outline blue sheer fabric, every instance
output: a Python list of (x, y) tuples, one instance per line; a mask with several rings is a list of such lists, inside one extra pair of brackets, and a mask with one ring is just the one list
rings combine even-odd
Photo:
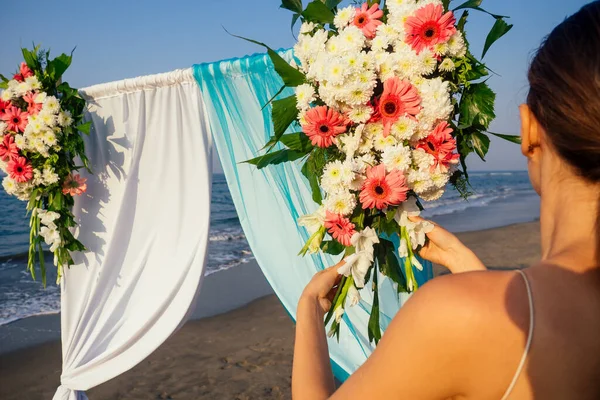
[[(273, 132), (270, 107), (262, 108), (283, 84), (267, 55), (259, 54), (251, 56), (212, 63), (194, 65), (194, 73), (202, 93), (214, 140), (240, 221), (251, 248), (264, 274), (291, 317), (295, 319), (297, 302), (304, 288), (314, 273), (337, 262), (339, 258), (321, 254), (302, 257), (296, 256), (308, 237), (304, 229), (297, 224), (298, 217), (314, 211), (318, 206), (313, 202), (307, 181), (300, 171), (302, 165), (298, 162), (281, 164), (259, 170), (243, 161), (256, 157)], [(343, 381), (363, 363), (373, 350), (367, 336), (367, 327), (372, 301), (371, 289), (367, 288), (361, 292), (362, 300), (359, 305), (348, 309), (343, 318), (339, 340), (329, 339), (330, 356), (336, 377)], [(390, 280), (380, 275), (381, 328), (385, 329), (399, 308), (408, 299), (407, 295), (398, 296)], [(431, 264), (423, 262), (425, 271), (415, 273), (420, 285), (432, 276)], [(289, 61), (293, 56), (291, 50), (280, 52)], [(294, 93), (287, 88), (279, 97), (285, 97)]]

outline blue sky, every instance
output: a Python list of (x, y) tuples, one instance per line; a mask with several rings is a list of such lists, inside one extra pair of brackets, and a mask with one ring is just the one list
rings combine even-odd
[[(20, 46), (30, 46), (32, 42), (40, 43), (45, 48), (50, 48), (54, 55), (70, 51), (77, 45), (73, 65), (64, 77), (73, 87), (78, 87), (189, 67), (195, 63), (208, 62), (260, 52), (260, 47), (229, 36), (222, 28), (227, 28), (230, 32), (266, 42), (273, 48), (291, 47), (295, 42), (289, 27), (292, 13), (279, 8), (280, 0), (249, 1), (245, 0), (115, 0), (87, 1), (63, 0), (59, 1), (31, 0), (25, 4), (11, 1), (3, 6), (2, 25), (2, 43), (0, 47), (0, 72), (6, 75), (12, 72), (21, 61)], [(483, 7), (494, 13), (512, 16), (510, 22), (515, 25), (512, 31), (492, 48), (484, 61), (500, 76), (493, 76), (489, 82), (498, 95), (496, 108), (497, 118), (490, 130), (501, 133), (517, 134), (519, 127), (517, 106), (524, 101), (527, 91), (526, 70), (532, 53), (554, 26), (589, 2), (584, 0), (484, 0)], [(492, 139), (492, 145), (485, 164), (474, 155), (469, 160), (469, 167), (474, 170), (509, 170), (527, 168), (517, 146), (498, 139)], [(479, 56), (486, 35), (493, 22), (493, 18), (472, 11), (467, 33), (474, 53)], [(452, 5), (461, 4), (462, 0), (453, 0)]]

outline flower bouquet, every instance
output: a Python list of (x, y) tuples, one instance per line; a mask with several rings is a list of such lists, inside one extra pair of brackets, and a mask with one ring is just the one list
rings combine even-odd
[(19, 69), (10, 80), (1, 75), (0, 116), (0, 170), (7, 174), (2, 181), (3, 188), (8, 194), (28, 202), (27, 210), (30, 215), (30, 240), (28, 256), (28, 269), (35, 280), (35, 259), (38, 257), (43, 285), (47, 284), (42, 242), (46, 243), (54, 256), (54, 264), (58, 267), (57, 283), (60, 279), (62, 268), (74, 264), (69, 252), (85, 250), (84, 246), (74, 237), (70, 229), (76, 226), (71, 210), (74, 203), (74, 196), (80, 195), (86, 191), (86, 180), (74, 172), (81, 168), (88, 168), (88, 160), (85, 155), (84, 144), (79, 132), (89, 134), (91, 123), (82, 123), (85, 101), (65, 82), (61, 82), (61, 77), (71, 63), (72, 55), (63, 54), (54, 59), (49, 59), (49, 52), (40, 51), (38, 46), (31, 51), (22, 49), (25, 62), (21, 63)]
[[(465, 37), (465, 28), (470, 8), (487, 13), (480, 6), (482, 0), (470, 0), (450, 10), (448, 0), (405, 0), (369, 1), (339, 9), (340, 0), (312, 1), (304, 9), (300, 0), (283, 0), (282, 7), (294, 11), (293, 25), (299, 18), (302, 22), (292, 65), (265, 45), (275, 67), (286, 87), (295, 87), (295, 95), (273, 101), (274, 135), (268, 143), (266, 153), (248, 162), (262, 168), (268, 165), (297, 160), (303, 163), (302, 171), (310, 184), (314, 201), (320, 205), (315, 213), (301, 217), (298, 223), (307, 229), (309, 237), (300, 254), (323, 252), (336, 255), (343, 254), (345, 264), (338, 270), (343, 277), (325, 323), (333, 319), (329, 334), (339, 334), (340, 321), (346, 307), (360, 302), (360, 291), (371, 279), (374, 297), (368, 329), (369, 340), (377, 342), (380, 338), (378, 287), (376, 268), (395, 283), (398, 292), (411, 292), (419, 288), (413, 270), (423, 268), (415, 255), (424, 244), (431, 224), (410, 219), (423, 211), (423, 202), (440, 199), (450, 182), (465, 198), (469, 195), (466, 157), (473, 152), (484, 158), (491, 142), (486, 132), (494, 116), (495, 94), (483, 80), (489, 69), (472, 55)], [(511, 29), (503, 16), (491, 14), (495, 21), (484, 45), (483, 56), (492, 44)], [(298, 127), (298, 132), (285, 134), (290, 126)], [(495, 134), (508, 140), (518, 141), (517, 137)]]

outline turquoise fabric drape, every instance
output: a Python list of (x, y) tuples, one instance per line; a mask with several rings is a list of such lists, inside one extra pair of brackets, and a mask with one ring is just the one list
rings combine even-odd
[[(287, 163), (258, 170), (253, 166), (242, 162), (261, 154), (260, 150), (272, 134), (271, 108), (261, 109), (283, 84), (265, 53), (251, 56), (212, 63), (194, 65), (194, 73), (202, 93), (214, 140), (240, 221), (251, 248), (264, 274), (291, 317), (295, 319), (297, 302), (303, 289), (315, 272), (333, 264), (340, 259), (326, 255), (296, 256), (308, 237), (305, 230), (297, 225), (297, 217), (312, 212), (318, 207), (312, 200), (308, 183), (301, 173), (300, 163)], [(329, 340), (330, 355), (336, 377), (343, 381), (362, 364), (373, 350), (367, 336), (367, 327), (372, 301), (370, 290), (362, 290), (363, 299), (359, 305), (348, 309), (343, 318), (339, 343), (334, 339)], [(408, 296), (403, 294), (399, 300), (389, 279), (380, 276), (381, 325), (383, 330)], [(425, 271), (417, 273), (417, 279), (421, 284), (432, 276), (431, 264), (424, 263)], [(280, 52), (289, 61), (293, 56), (291, 50)], [(279, 95), (285, 97), (294, 93), (290, 89)]]

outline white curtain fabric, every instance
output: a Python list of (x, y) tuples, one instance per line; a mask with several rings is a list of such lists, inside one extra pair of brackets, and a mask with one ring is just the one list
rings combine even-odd
[(88, 179), (88, 192), (77, 199), (74, 212), (80, 227), (78, 238), (90, 251), (76, 255), (76, 265), (65, 271), (61, 284), (63, 365), (61, 384), (53, 400), (87, 399), (84, 392), (132, 368), (157, 348), (184, 322), (199, 289), (203, 274), (208, 240), (211, 191), (211, 156), (212, 142), (199, 89), (190, 69), (96, 86), (80, 91), (88, 102), (87, 119), (93, 122), (92, 133), (85, 140), (93, 174), (84, 174)]

